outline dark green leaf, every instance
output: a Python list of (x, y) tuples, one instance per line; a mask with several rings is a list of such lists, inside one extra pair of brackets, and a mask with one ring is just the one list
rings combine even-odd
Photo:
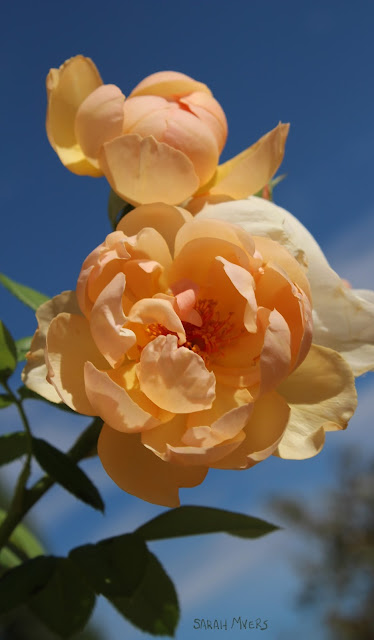
[(27, 450), (27, 436), (25, 432), (17, 432), (9, 434), (0, 437), (0, 465), (7, 464), (20, 457), (26, 454)]
[(50, 630), (65, 638), (70, 636), (83, 628), (89, 619), (95, 603), (95, 594), (78, 569), (68, 558), (57, 558), (53, 573), (44, 586), (29, 602), (29, 607)]
[(50, 298), (41, 293), (27, 286), (23, 285), (0, 273), (0, 283), (12, 293), (16, 297), (22, 302), (26, 305), (30, 307), (35, 310), (42, 304)]
[(69, 407), (63, 402), (57, 403), (51, 402), (25, 386), (20, 386), (17, 391), (21, 398), (22, 399), (33, 399), (41, 401), (48, 404), (49, 406), (54, 407), (67, 412), (76, 414), (76, 412)]
[(115, 230), (118, 223), (123, 216), (134, 208), (132, 205), (123, 200), (111, 189), (109, 196), (108, 203), (108, 214), (111, 225), (114, 230)]
[[(25, 555), (29, 558), (32, 558), (43, 554), (44, 550), (40, 543), (24, 524), (19, 524), (11, 535), (9, 540), (12, 545), (20, 550)], [(0, 524), (6, 516), (6, 512), (0, 509)]]
[(0, 378), (7, 379), (11, 375), (15, 368), (17, 364), (17, 357), (16, 346), (14, 341), (10, 333), (1, 320), (0, 323)]
[(45, 586), (53, 572), (56, 565), (57, 558), (50, 556), (39, 556), (24, 563), (12, 569), (6, 571), (0, 579), (0, 614), (5, 613), (18, 606), (28, 601), (37, 591)]
[(165, 512), (141, 526), (136, 533), (146, 540), (152, 540), (184, 536), (223, 532), (245, 538), (257, 538), (278, 529), (278, 527), (260, 519), (238, 513), (208, 507), (192, 506), (184, 506)]
[(179, 619), (179, 607), (178, 600), (174, 585), (155, 556), (149, 552), (147, 568), (143, 581), (131, 597), (116, 597), (108, 599), (119, 612), (136, 626), (146, 632), (156, 635), (164, 635), (173, 636)]
[(0, 576), (4, 574), (4, 569), (10, 569), (19, 565), (21, 561), (16, 552), (17, 551), (12, 549), (7, 545), (2, 548), (0, 552)]
[(40, 466), (57, 482), (74, 495), (83, 501), (96, 509), (104, 511), (104, 504), (96, 487), (84, 472), (64, 453), (54, 447), (47, 442), (41, 439), (33, 438), (33, 452)]
[(14, 401), (12, 397), (8, 394), (0, 394), (0, 409), (5, 408), (11, 405)]
[[(25, 525), (19, 524), (11, 535), (6, 545), (0, 552), (0, 565), (7, 568), (13, 567), (30, 558), (33, 558), (44, 554), (44, 549), (36, 538)], [(0, 508), (0, 525), (7, 515), (5, 511)]]
[(17, 358), (18, 362), (21, 362), (25, 360), (27, 352), (30, 350), (31, 340), (32, 340), (32, 336), (26, 336), (28, 337), (24, 337), (17, 340), (16, 341)]
[(79, 567), (97, 593), (108, 597), (115, 596), (128, 596), (132, 594), (143, 578), (145, 573), (148, 553), (145, 543), (137, 536), (133, 534), (128, 534), (101, 541), (96, 544), (85, 545), (72, 550), (69, 556), (74, 563)]

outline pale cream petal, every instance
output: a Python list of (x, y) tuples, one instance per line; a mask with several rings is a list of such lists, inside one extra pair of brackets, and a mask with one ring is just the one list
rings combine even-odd
[(129, 236), (137, 234), (142, 228), (149, 227), (155, 228), (167, 242), (171, 255), (174, 255), (174, 243), (176, 234), (183, 225), (193, 219), (191, 214), (185, 209), (161, 203), (153, 203), (140, 206), (131, 211), (123, 217), (117, 226), (117, 230), (121, 230), (125, 235)]
[(27, 362), (21, 376), (22, 380), (26, 386), (51, 402), (60, 403), (61, 399), (52, 385), (47, 379), (48, 375), (44, 352), (46, 344), (46, 336), (51, 320), (61, 312), (65, 311), (71, 313), (80, 314), (75, 292), (71, 291), (66, 291), (42, 304), (35, 313), (38, 321), (38, 328), (35, 333), (28, 353), (26, 358)]
[(201, 357), (187, 348), (177, 346), (177, 337), (170, 334), (166, 336), (160, 336), (151, 342), (143, 349), (137, 371), (141, 390), (156, 404), (162, 408), (175, 413), (186, 413), (202, 410), (210, 407), (215, 397), (215, 375), (207, 370)]
[[(152, 414), (157, 412), (157, 407), (153, 407), (149, 400), (139, 391), (135, 373), (135, 363), (123, 367), (115, 374), (109, 371), (100, 371), (90, 362), (86, 362), (84, 376), (86, 392), (96, 415), (98, 415), (112, 428), (122, 432), (132, 433), (148, 429), (152, 429), (160, 423), (159, 419)], [(154, 410), (151, 414), (149, 409)]]
[(313, 303), (313, 317), (314, 323), (313, 342), (334, 349), (343, 355), (357, 376), (374, 369), (374, 301), (368, 296), (347, 288), (342, 280), (331, 268), (316, 241), (302, 224), (287, 211), (262, 198), (252, 197), (247, 200), (208, 205), (197, 215), (198, 219), (217, 218), (238, 224), (254, 235), (267, 236), (283, 245), (307, 271), (307, 275), (310, 283)]
[(104, 424), (98, 443), (98, 452), (102, 463), (107, 473), (120, 488), (129, 493), (149, 502), (169, 507), (179, 507), (178, 489), (184, 487), (192, 487), (201, 483), (204, 479), (208, 470), (206, 467), (185, 467), (163, 461), (143, 445), (138, 434), (129, 434), (121, 433)]
[(244, 430), (246, 438), (239, 447), (229, 455), (211, 466), (222, 469), (246, 469), (267, 458), (275, 451), (285, 431), (288, 422), (290, 411), (286, 402), (277, 392), (272, 392), (262, 396), (256, 400), (252, 414)]
[(219, 166), (212, 180), (201, 188), (198, 193), (224, 194), (237, 199), (245, 198), (260, 190), (270, 179), (279, 167), (283, 159), (285, 145), (290, 125), (281, 123), (261, 138), (253, 145), (225, 163)]
[(174, 100), (197, 91), (212, 94), (205, 84), (199, 82), (180, 72), (168, 71), (161, 71), (148, 76), (139, 83), (133, 90), (130, 95), (131, 97), (135, 96), (148, 95), (160, 96), (166, 98), (170, 97)]
[(124, 314), (122, 306), (122, 297), (125, 290), (126, 282), (126, 278), (124, 274), (120, 272), (113, 279), (102, 291), (96, 300), (91, 312), (90, 319), (90, 327), (92, 336), (98, 348), (112, 367), (118, 367), (123, 361), (126, 353), (136, 341), (136, 337), (134, 332), (124, 326), (127, 322), (128, 318)]
[(199, 180), (190, 159), (180, 151), (164, 143), (158, 142), (151, 136), (142, 139), (138, 134), (129, 134), (117, 138), (103, 145), (99, 157), (101, 167), (108, 181), (115, 192), (121, 197), (132, 204), (144, 204), (158, 202), (163, 202), (167, 204), (179, 204), (192, 195), (199, 185)]
[(287, 429), (279, 445), (277, 453), (282, 458), (301, 459), (308, 458), (317, 454), (324, 445), (324, 432), (329, 430), (344, 429), (355, 410), (357, 402), (353, 374), (348, 364), (337, 352), (320, 346), (312, 345), (308, 355), (304, 361), (278, 389), (279, 393), (285, 398), (291, 408), (291, 415)]
[(74, 126), (76, 113), (80, 105), (90, 93), (102, 84), (100, 74), (91, 59), (78, 55), (68, 60), (58, 69), (51, 69), (46, 80), (48, 102), (46, 126), (49, 142), (59, 156), (62, 163), (71, 171), (80, 175), (99, 176), (103, 174), (87, 160), (76, 138)]
[(75, 120), (75, 136), (86, 158), (95, 166), (99, 169), (99, 164), (97, 159), (100, 148), (105, 143), (123, 134), (123, 122), (124, 118), (123, 107), (125, 98), (120, 89), (114, 85), (102, 85), (90, 93), (87, 97), (81, 104), (77, 112)]
[(94, 410), (86, 395), (84, 379), (84, 366), (87, 361), (91, 361), (100, 369), (104, 369), (108, 366), (105, 358), (101, 355), (96, 346), (91, 335), (88, 321), (83, 316), (66, 313), (60, 313), (51, 323), (48, 330), (46, 344), (46, 359), (49, 379), (65, 404), (80, 413), (87, 415), (96, 415)]

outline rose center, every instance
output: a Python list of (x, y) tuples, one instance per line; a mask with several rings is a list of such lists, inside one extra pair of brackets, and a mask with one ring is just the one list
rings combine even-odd
[[(213, 355), (222, 355), (226, 346), (239, 335), (235, 330), (233, 319), (234, 312), (230, 312), (223, 318), (217, 309), (218, 303), (212, 299), (200, 299), (196, 302), (195, 309), (200, 315), (202, 322), (200, 327), (185, 321), (182, 322), (186, 335), (186, 341), (182, 346), (187, 348), (193, 351), (202, 357), (206, 363), (208, 362)], [(161, 335), (177, 335), (162, 325), (154, 323), (147, 326), (146, 331), (153, 339)]]

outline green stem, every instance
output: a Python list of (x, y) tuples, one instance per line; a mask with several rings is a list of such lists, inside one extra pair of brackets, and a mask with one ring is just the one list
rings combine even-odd
[[(7, 384), (3, 383), (8, 392), (12, 397), (18, 408), (25, 430), (28, 434), (30, 443), (30, 447), (25, 465), (20, 475), (12, 502), (7, 515), (0, 527), (0, 550), (6, 543), (14, 530), (33, 506), (55, 483), (54, 479), (50, 475), (45, 475), (33, 485), (30, 489), (26, 489), (26, 484), (30, 471), (30, 465), (32, 450), (32, 437), (30, 427), (21, 402)], [(83, 459), (92, 455), (95, 451), (98, 437), (103, 424), (101, 418), (95, 418), (91, 423), (79, 437), (67, 454), (76, 463)]]
[(7, 516), (4, 520), (0, 528), (0, 549), (8, 539), (10, 534), (15, 528), (14, 522), (18, 523), (20, 516), (22, 519), (22, 511), (27, 492), (26, 486), (31, 470), (32, 446), (32, 436), (30, 426), (26, 415), (22, 405), (22, 401), (18, 398), (8, 384), (7, 380), (2, 380), (3, 387), (12, 398), (17, 407), (19, 413), (27, 436), (27, 456), (21, 472), (18, 478), (15, 490), (8, 512)]

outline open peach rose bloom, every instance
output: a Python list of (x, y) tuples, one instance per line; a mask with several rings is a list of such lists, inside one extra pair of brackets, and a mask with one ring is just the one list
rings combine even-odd
[(122, 489), (147, 501), (167, 506), (179, 505), (178, 489), (200, 485), (209, 469), (246, 469), (274, 454), (284, 458), (303, 459), (317, 454), (323, 446), (326, 431), (344, 429), (356, 407), (354, 375), (374, 368), (374, 305), (369, 295), (348, 290), (327, 263), (317, 244), (292, 216), (271, 203), (254, 197), (246, 200), (205, 206), (195, 218), (186, 210), (166, 204), (146, 204), (131, 211), (83, 263), (75, 292), (65, 292), (42, 305), (37, 312), (39, 324), (23, 375), (25, 385), (54, 402), (63, 402), (81, 414), (100, 416), (104, 422), (98, 445), (99, 456), (108, 474)]
[(219, 157), (227, 139), (227, 122), (223, 110), (206, 85), (178, 72), (166, 71), (153, 74), (139, 83), (126, 99), (121, 90), (115, 85), (104, 85), (95, 64), (88, 58), (78, 55), (68, 60), (58, 69), (51, 69), (47, 78), (48, 107), (46, 124), (49, 141), (64, 165), (75, 174), (98, 177), (104, 174), (115, 192), (126, 201), (135, 205), (161, 201), (168, 204), (180, 204), (192, 196), (208, 195), (219, 200), (223, 195), (227, 199), (245, 198), (259, 191), (272, 177), (282, 162), (289, 124), (280, 124), (249, 148), (225, 163), (218, 165)]

